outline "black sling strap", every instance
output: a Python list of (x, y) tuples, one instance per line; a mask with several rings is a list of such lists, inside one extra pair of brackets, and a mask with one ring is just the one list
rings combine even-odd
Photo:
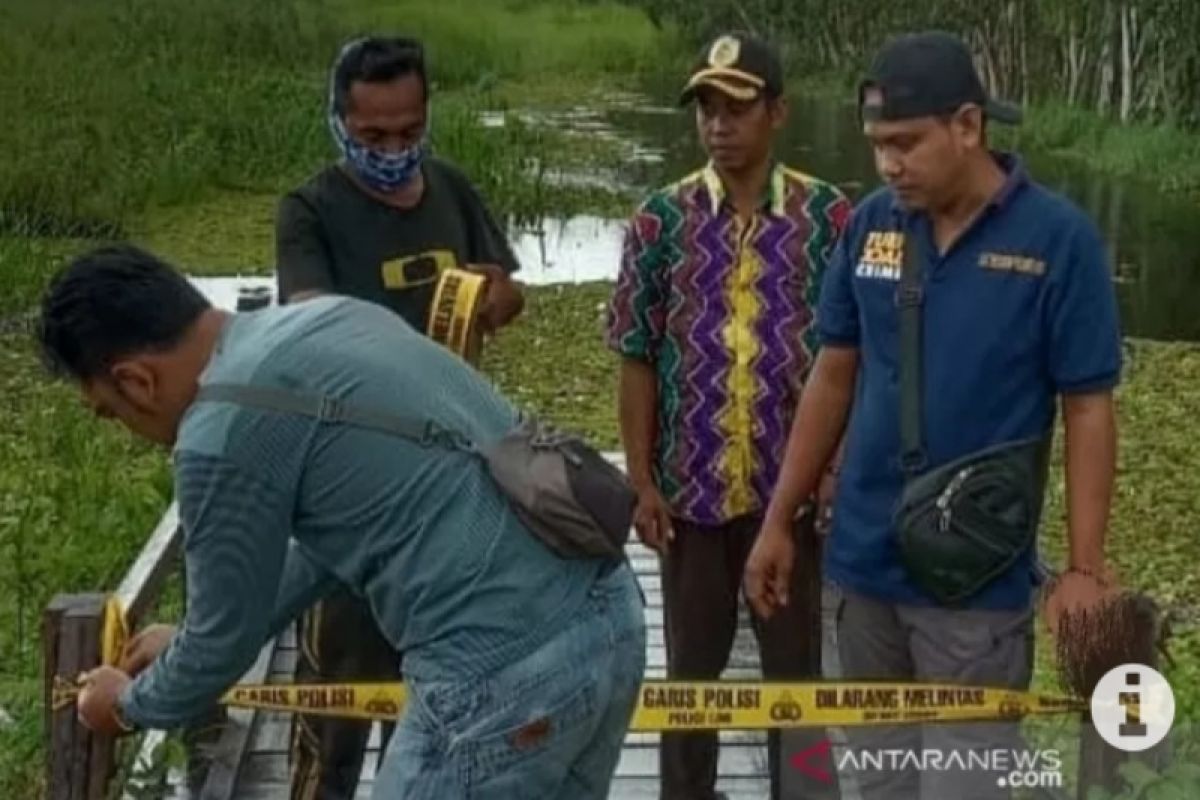
[(924, 299), (921, 254), (917, 252), (917, 239), (906, 231), (903, 236), (902, 245), (903, 250), (901, 278), (896, 297), (900, 318), (900, 403), (901, 467), (908, 476), (921, 471), (928, 465), (923, 443), (922, 408), (923, 379), (922, 372), (922, 307)]

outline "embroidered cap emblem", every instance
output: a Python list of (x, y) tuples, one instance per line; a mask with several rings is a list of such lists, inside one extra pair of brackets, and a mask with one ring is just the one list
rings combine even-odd
[(709, 51), (708, 60), (711, 66), (718, 67), (729, 67), (737, 62), (740, 51), (740, 42), (733, 36), (722, 36), (715, 41)]

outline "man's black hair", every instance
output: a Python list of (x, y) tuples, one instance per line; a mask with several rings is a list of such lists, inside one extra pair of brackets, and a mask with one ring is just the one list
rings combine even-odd
[(407, 37), (371, 37), (356, 42), (345, 51), (335, 67), (333, 79), (334, 109), (340, 115), (345, 115), (348, 110), (351, 86), (354, 82), (385, 83), (409, 74), (417, 75), (424, 94), (428, 98), (428, 85), (423, 44), (419, 40)]
[(128, 244), (101, 246), (74, 259), (54, 276), (44, 296), (37, 336), (46, 368), (55, 376), (84, 381), (104, 374), (116, 360), (134, 353), (164, 351), (178, 344), (192, 324), (211, 306), (206, 297), (182, 274), (152, 254)]

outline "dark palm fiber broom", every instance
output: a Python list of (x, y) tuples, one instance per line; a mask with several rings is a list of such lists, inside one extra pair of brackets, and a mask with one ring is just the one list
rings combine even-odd
[[(1128, 589), (1115, 590), (1095, 608), (1067, 613), (1062, 619), (1055, 641), (1056, 669), (1063, 691), (1088, 701), (1104, 674), (1123, 664), (1141, 664), (1157, 669), (1160, 654), (1170, 663), (1166, 645), (1169, 635), (1169, 623), (1162, 617), (1158, 604), (1146, 594)], [(1112, 791), (1121, 790), (1123, 783), (1117, 770), (1123, 760), (1133, 755), (1158, 761), (1166, 757), (1166, 742), (1142, 754), (1126, 754), (1109, 746), (1099, 735), (1091, 722), (1090, 713), (1085, 713), (1081, 721), (1080, 762), (1078, 796), (1085, 799), (1089, 786), (1103, 786)]]

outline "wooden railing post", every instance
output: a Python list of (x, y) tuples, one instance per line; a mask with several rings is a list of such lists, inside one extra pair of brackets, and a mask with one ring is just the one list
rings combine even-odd
[(105, 594), (58, 594), (43, 613), (43, 638), (45, 674), (45, 719), (47, 786), (47, 800), (104, 800), (113, 766), (114, 740), (110, 737), (94, 735), (77, 721), (76, 709), (73, 703), (57, 710), (53, 708), (54, 686), (59, 682), (73, 683), (81, 673), (96, 667), (100, 662), (100, 642), (104, 616)]

